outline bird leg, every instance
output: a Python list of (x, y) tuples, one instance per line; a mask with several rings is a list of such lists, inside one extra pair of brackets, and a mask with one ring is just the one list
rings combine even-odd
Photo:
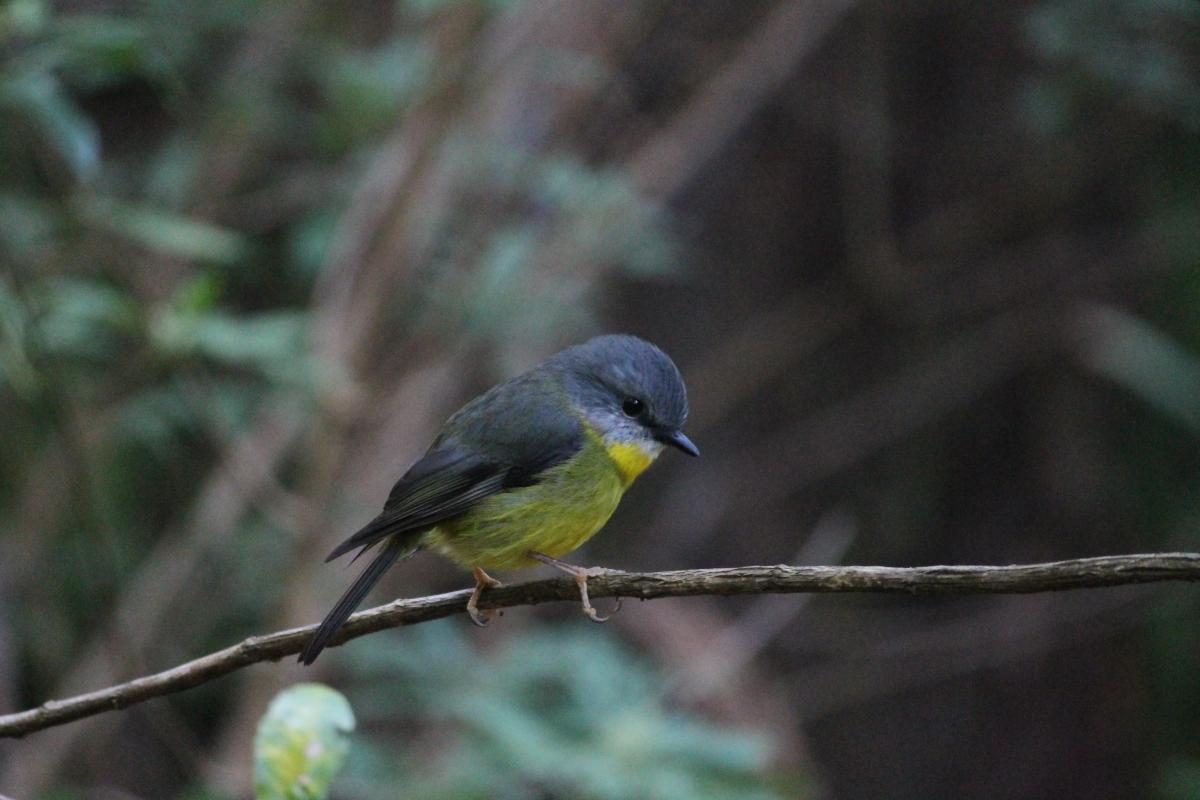
[(482, 611), (477, 608), (478, 600), (484, 588), (497, 588), (503, 586), (502, 582), (488, 575), (483, 569), (476, 567), (473, 571), (476, 584), (467, 604), (467, 612), (474, 624), (480, 627), (486, 627), (496, 612), (493, 608)]
[(621, 570), (599, 567), (581, 567), (535, 551), (529, 551), (529, 557), (567, 573), (573, 576), (579, 588), (582, 604), (582, 611), (594, 622), (601, 623), (605, 622), (621, 608), (621, 598), (617, 597), (615, 606), (608, 616), (601, 616), (591, 604), (588, 593), (587, 581), (589, 577), (597, 577), (608, 574), (621, 573)]

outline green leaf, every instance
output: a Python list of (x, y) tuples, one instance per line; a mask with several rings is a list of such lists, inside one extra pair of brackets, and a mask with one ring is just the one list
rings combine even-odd
[(9, 110), (25, 120), (52, 148), (70, 170), (77, 180), (86, 181), (92, 178), (99, 169), (101, 146), (98, 128), (65, 91), (59, 81), (47, 74), (30, 73), (0, 84), (0, 111)]
[[(151, 327), (151, 341), (157, 351), (170, 358), (202, 357), (216, 363), (251, 369), (281, 382), (302, 383), (308, 378), (311, 364), (305, 353), (305, 318), (302, 312), (276, 311), (238, 317), (219, 311), (194, 310), (186, 306), (167, 309), (155, 319)], [(185, 292), (184, 303), (194, 303), (198, 300)]]
[(43, 283), (36, 293), (38, 306), (43, 310), (37, 324), (39, 349), (59, 360), (86, 361), (105, 364), (128, 352), (127, 343), (137, 334), (139, 311), (135, 298), (121, 288), (98, 281), (79, 278), (61, 278)]
[(355, 728), (355, 719), (349, 703), (339, 692), (320, 684), (302, 683), (284, 690), (275, 697), (259, 725), (254, 744), (255, 774), (255, 795), (258, 800), (320, 800), (328, 795), (331, 783), (343, 764), (349, 749), (348, 733)]
[(156, 208), (120, 202), (103, 198), (81, 200), (80, 213), (82, 218), (91, 225), (134, 241), (152, 250), (185, 259), (227, 264), (242, 260), (248, 248), (246, 242), (240, 234), (205, 221), (186, 217)]
[(27, 307), (16, 293), (12, 291), (4, 280), (0, 278), (0, 388), (10, 386), (27, 398), (32, 397), (37, 387), (38, 379), (28, 353), (30, 320)]
[(9, 0), (0, 7), (0, 40), (11, 37), (31, 37), (41, 32), (45, 27), (51, 16), (46, 4), (41, 0)]
[(61, 221), (53, 205), (24, 194), (0, 192), (0, 258), (6, 257), (16, 262), (35, 263), (38, 257), (56, 245), (61, 238)]
[(166, 56), (157, 49), (152, 32), (148, 30), (145, 21), (134, 17), (126, 18), (104, 14), (78, 13), (61, 16), (54, 25), (55, 42), (62, 52), (61, 72), (66, 83), (78, 90), (91, 91), (114, 85), (131, 77), (140, 76), (152, 82), (165, 81), (169, 73)]
[(1127, 389), (1195, 435), (1200, 435), (1200, 360), (1163, 332), (1145, 321), (1112, 307), (1097, 306), (1089, 311), (1088, 321), (1095, 332), (1084, 359), (1093, 370)]

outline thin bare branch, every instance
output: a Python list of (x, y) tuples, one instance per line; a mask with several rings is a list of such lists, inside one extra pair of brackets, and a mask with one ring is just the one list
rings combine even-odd
[[(1200, 553), (1159, 553), (1098, 557), (1025, 565), (995, 566), (859, 567), (763, 566), (642, 573), (614, 573), (591, 579), (589, 586), (592, 598), (623, 597), (645, 599), (706, 595), (857, 592), (925, 594), (1018, 594), (1169, 581), (1200, 581)], [(298, 653), (315, 625), (248, 638), (240, 643), (156, 674), (63, 700), (51, 700), (33, 709), (0, 717), (0, 737), (16, 737), (193, 687), (252, 664)], [(462, 612), (471, 592), (461, 591), (397, 601), (353, 615), (334, 644), (339, 644), (376, 631), (434, 620)], [(479, 602), (482, 608), (502, 608), (579, 599), (572, 579), (538, 581), (489, 590)]]

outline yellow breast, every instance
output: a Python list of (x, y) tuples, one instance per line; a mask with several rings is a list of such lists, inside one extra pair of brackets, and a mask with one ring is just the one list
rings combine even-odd
[(617, 468), (623, 483), (627, 488), (641, 473), (651, 465), (657, 456), (657, 452), (651, 452), (636, 443), (613, 443), (605, 446), (606, 452)]
[(577, 454), (543, 473), (533, 485), (504, 491), (486, 498), (464, 514), (441, 523), (424, 536), (422, 544), (438, 551), (469, 568), (504, 569), (537, 565), (527, 556), (530, 550), (560, 558), (583, 544), (600, 529), (612, 514), (629, 482), (652, 461), (652, 456), (638, 457), (624, 447), (619, 461), (597, 436), (590, 436)]
[(425, 536), (422, 544), (441, 552), (464, 566), (488, 569), (504, 569), (537, 565), (527, 554), (532, 550), (555, 557), (562, 557), (583, 544), (603, 526), (615, 509), (624, 491), (654, 460), (659, 453), (631, 443), (606, 443), (590, 428), (587, 442), (575, 456), (545, 472), (534, 485), (506, 491), (486, 498), (465, 514), (442, 523)]

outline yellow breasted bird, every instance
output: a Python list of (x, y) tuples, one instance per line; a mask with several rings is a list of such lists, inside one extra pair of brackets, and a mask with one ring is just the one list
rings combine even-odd
[(310, 665), (375, 584), (396, 561), (423, 549), (435, 550), (474, 572), (476, 586), (466, 607), (474, 623), (485, 626), (489, 615), (476, 606), (482, 589), (500, 584), (485, 571), (549, 564), (574, 576), (580, 588), (583, 612), (595, 621), (604, 621), (588, 601), (587, 578), (604, 570), (580, 567), (558, 560), (590, 539), (610, 518), (625, 490), (668, 444), (696, 457), (698, 449), (681, 430), (688, 413), (685, 385), (673, 361), (656, 346), (633, 336), (609, 334), (561, 351), (532, 369), (485, 392), (451, 416), (427, 452), (393, 487), (380, 515), (333, 550), (327, 561), (357, 549), (359, 556), (378, 545), (382, 548), (323, 621), (300, 655), (300, 662)]

